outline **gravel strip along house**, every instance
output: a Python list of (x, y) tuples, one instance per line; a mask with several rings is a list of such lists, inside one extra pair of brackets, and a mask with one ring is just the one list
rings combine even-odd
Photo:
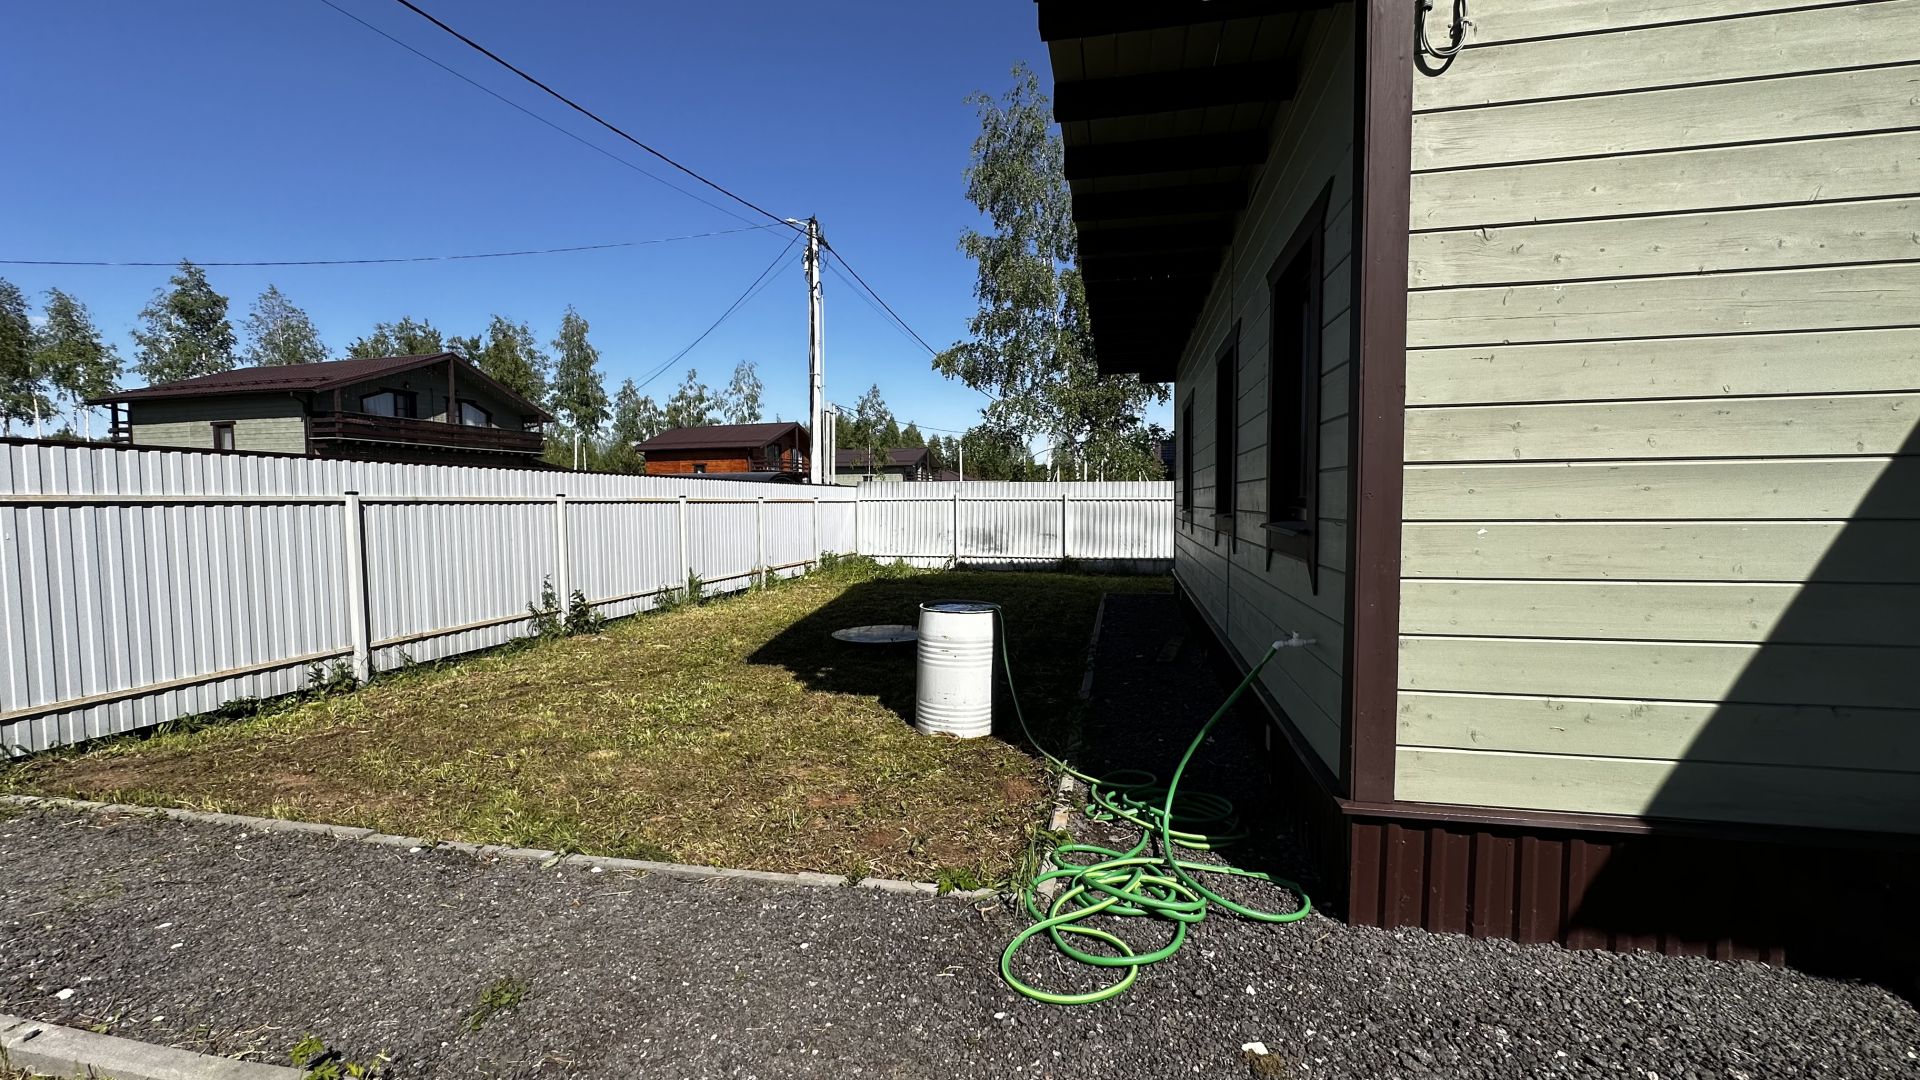
[(1354, 923), (1895, 973), (1908, 986), (1920, 947), (1907, 907), (1920, 878), (1920, 619), (1920, 246), (1920, 0), (1825, 4), (1787, 0), (1489, 0), (1464, 2), (1259, 0), (1102, 5), (1039, 0), (1100, 364), (1177, 384), (1177, 581), (1190, 610), (1243, 666), (1295, 631), (1315, 644), (1285, 651), (1262, 675), (1275, 778), (1332, 903)]

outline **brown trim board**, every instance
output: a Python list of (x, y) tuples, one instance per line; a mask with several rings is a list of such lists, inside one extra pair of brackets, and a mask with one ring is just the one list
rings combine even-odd
[(1362, 0), (1356, 6), (1355, 191), (1354, 325), (1351, 386), (1349, 536), (1343, 712), (1346, 722), (1341, 769), (1344, 795), (1366, 802), (1393, 802), (1396, 739), (1407, 305), (1406, 272), (1409, 248), (1414, 6), (1399, 0)]

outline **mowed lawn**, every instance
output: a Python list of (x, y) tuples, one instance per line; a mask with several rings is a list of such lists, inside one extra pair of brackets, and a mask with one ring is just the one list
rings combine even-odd
[(35, 758), (0, 769), (0, 790), (330, 822), (408, 835), (738, 867), (994, 883), (1013, 871), (1048, 803), (1043, 762), (1022, 744), (1001, 684), (994, 737), (963, 741), (912, 731), (913, 648), (846, 645), (828, 636), (834, 628), (878, 622), (915, 623), (920, 601), (958, 597), (1003, 603), (1021, 701), (1049, 741), (1070, 734), (1095, 611), (1104, 591), (1165, 591), (1167, 579), (1037, 573), (913, 572), (856, 561), (765, 589), (614, 623), (600, 634), (543, 642), (385, 677), (358, 691), (272, 706), (246, 719)]

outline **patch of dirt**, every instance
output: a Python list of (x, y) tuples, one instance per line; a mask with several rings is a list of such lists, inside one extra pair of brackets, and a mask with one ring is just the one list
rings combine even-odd
[(1014, 806), (1027, 806), (1039, 800), (1044, 790), (1041, 785), (1031, 779), (1020, 777), (1004, 779), (998, 786), (1001, 797), (1008, 804)]
[(862, 851), (876, 856), (887, 854), (905, 849), (905, 836), (897, 829), (874, 829), (866, 832), (859, 838), (858, 845)]
[(807, 809), (847, 809), (859, 806), (862, 802), (858, 795), (849, 792), (830, 795), (817, 795), (809, 797), (804, 804)]

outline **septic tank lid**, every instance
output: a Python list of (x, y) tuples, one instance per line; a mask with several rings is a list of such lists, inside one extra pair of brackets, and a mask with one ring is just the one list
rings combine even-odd
[(917, 641), (918, 632), (914, 626), (895, 624), (856, 626), (833, 631), (831, 636), (837, 640), (861, 644), (895, 644)]
[(956, 600), (945, 600), (923, 603), (920, 608), (924, 611), (932, 611), (944, 613), (974, 613), (989, 612), (994, 609), (994, 605), (983, 602)]

